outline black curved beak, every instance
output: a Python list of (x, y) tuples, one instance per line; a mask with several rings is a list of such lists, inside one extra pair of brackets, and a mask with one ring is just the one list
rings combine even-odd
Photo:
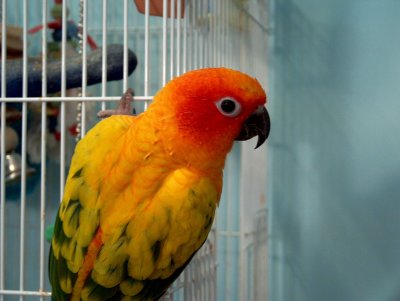
[(257, 144), (255, 148), (256, 150), (260, 146), (265, 142), (269, 135), (270, 129), (270, 120), (268, 112), (264, 106), (260, 106), (254, 113), (250, 115), (244, 123), (240, 132), (238, 136), (235, 140), (240, 141), (248, 140), (258, 135), (258, 139)]

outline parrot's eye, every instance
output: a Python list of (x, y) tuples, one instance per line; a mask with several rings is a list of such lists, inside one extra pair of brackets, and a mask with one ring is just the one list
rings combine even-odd
[(230, 117), (234, 117), (238, 116), (241, 111), (241, 106), (239, 102), (232, 98), (225, 97), (216, 102), (216, 105), (219, 111), (224, 115)]

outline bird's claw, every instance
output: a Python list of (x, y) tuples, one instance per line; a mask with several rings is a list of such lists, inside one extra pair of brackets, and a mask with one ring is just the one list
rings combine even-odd
[(105, 118), (109, 117), (113, 115), (136, 115), (135, 109), (132, 110), (131, 102), (133, 101), (134, 92), (132, 88), (128, 88), (122, 96), (118, 104), (118, 107), (115, 109), (102, 110), (97, 113), (98, 118)]

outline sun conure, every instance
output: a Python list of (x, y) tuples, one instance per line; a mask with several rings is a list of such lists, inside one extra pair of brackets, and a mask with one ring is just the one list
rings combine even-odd
[(129, 110), (129, 92), (122, 98), (119, 110), (112, 112), (106, 111), (101, 115), (112, 115), (95, 125), (78, 144), (72, 160), (63, 198), (56, 218), (49, 259), (49, 271), (53, 300), (158, 300), (182, 271), (205, 241), (212, 225), (216, 208), (220, 199), (222, 187), (222, 174), (226, 157), (235, 140), (246, 140), (258, 135), (257, 147), (265, 141), (269, 133), (269, 117), (265, 108), (266, 94), (257, 80), (238, 71), (224, 68), (207, 68), (188, 72), (170, 81), (155, 96), (147, 111), (136, 116), (124, 114)]

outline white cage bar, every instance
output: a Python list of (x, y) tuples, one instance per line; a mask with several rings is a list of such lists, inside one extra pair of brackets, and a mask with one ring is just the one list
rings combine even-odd
[[(4, 258), (5, 256), (4, 252), (5, 248), (5, 196), (6, 198), (5, 189), (5, 153), (6, 149), (5, 147), (6, 107), (6, 103), (2, 101), (1, 106), (1, 121), (0, 149), (0, 162), (1, 166), (0, 171), (0, 229), (0, 290), (4, 291), (5, 285), (5, 280), (4, 282), (5, 272), (5, 262)], [(2, 34), (1, 41), (2, 39), (1, 59), (2, 63), (1, 70), (1, 97), (4, 99), (6, 96), (6, 85), (5, 81), (6, 77), (6, 53), (7, 48), (6, 35), (7, 30), (6, 27), (6, 1), (2, 0), (1, 5), (1, 20)], [(4, 299), (4, 295), (0, 295), (0, 300), (3, 301)]]

